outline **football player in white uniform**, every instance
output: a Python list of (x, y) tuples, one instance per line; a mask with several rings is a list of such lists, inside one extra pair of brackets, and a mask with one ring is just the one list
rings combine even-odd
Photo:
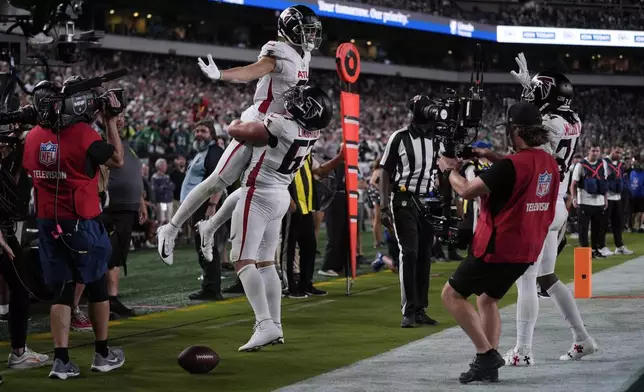
[[(311, 51), (318, 48), (321, 42), (321, 23), (315, 13), (307, 6), (297, 5), (285, 9), (278, 18), (278, 41), (270, 41), (262, 47), (258, 61), (249, 65), (220, 71), (209, 53), (207, 65), (200, 57), (198, 63), (202, 71), (213, 81), (226, 81), (236, 83), (246, 83), (258, 79), (253, 105), (242, 113), (241, 122), (262, 121), (268, 113), (284, 113), (284, 93), (290, 88), (297, 85), (304, 85), (308, 82)], [(210, 176), (191, 191), (176, 212), (169, 224), (161, 226), (157, 231), (159, 256), (168, 266), (173, 263), (174, 242), (180, 228), (188, 219), (206, 200), (234, 183), (248, 165), (253, 149), (234, 140), (226, 149), (215, 170)], [(213, 230), (200, 231), (202, 240), (208, 240), (212, 243)]]
[(320, 134), (320, 130), (327, 127), (333, 115), (333, 106), (330, 99), (324, 91), (317, 87), (305, 86), (296, 86), (284, 93), (286, 114), (273, 113), (266, 116), (262, 122), (249, 122), (233, 121), (228, 129), (230, 136), (253, 147), (251, 162), (243, 175), (239, 201), (233, 213), (233, 225), (231, 259), (256, 317), (254, 332), (249, 341), (240, 347), (238, 351), (254, 351), (266, 345), (283, 341), (281, 321), (281, 303), (282, 287), (275, 264), (275, 257), (278, 244), (281, 222), (290, 205), (289, 185), (311, 151)]
[(581, 132), (581, 122), (577, 114), (569, 108), (573, 97), (573, 85), (564, 75), (554, 72), (541, 72), (530, 78), (525, 58), (521, 52), (516, 60), (519, 66), (519, 73), (512, 71), (512, 75), (523, 85), (522, 99), (538, 106), (543, 116), (543, 126), (550, 131), (550, 142), (541, 147), (553, 154), (559, 165), (561, 179), (555, 217), (551, 225), (539, 258), (517, 282), (518, 293), (517, 310), (517, 345), (505, 354), (506, 365), (514, 366), (526, 366), (534, 364), (534, 358), (532, 352), (532, 340), (539, 309), (536, 282), (550, 296), (570, 327), (573, 335), (573, 342), (567, 354), (561, 356), (559, 360), (578, 360), (599, 350), (598, 345), (586, 330), (576, 303), (571, 292), (557, 277), (554, 272), (561, 230), (567, 220), (568, 212), (564, 199), (571, 174), (571, 162), (577, 146)]

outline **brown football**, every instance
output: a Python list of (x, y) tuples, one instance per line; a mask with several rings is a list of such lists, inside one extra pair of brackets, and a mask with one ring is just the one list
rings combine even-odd
[(220, 362), (220, 358), (218, 354), (210, 348), (203, 346), (192, 346), (187, 348), (180, 353), (177, 359), (180, 366), (189, 373), (196, 374), (204, 374), (213, 370)]

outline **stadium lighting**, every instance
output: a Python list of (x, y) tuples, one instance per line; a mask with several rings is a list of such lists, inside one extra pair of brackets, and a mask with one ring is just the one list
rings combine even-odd
[(367, 41), (367, 45), (369, 46), (373, 44), (372, 43), (371, 41)]
[(568, 58), (570, 57), (570, 54), (568, 53), (566, 53), (565, 57)]
[(593, 60), (595, 60), (596, 57), (594, 55), (590, 58)]
[(139, 15), (139, 13), (138, 12), (134, 12), (133, 15), (136, 19)]
[(199, 24), (204, 25), (205, 23), (205, 21), (203, 20), (199, 22), (201, 23)]
[(351, 43), (355, 43), (355, 39), (351, 39), (350, 41)]
[(114, 8), (113, 10), (112, 8), (109, 12), (110, 15), (113, 15), (115, 12)]
[(147, 19), (151, 19), (152, 18), (152, 14), (147, 14)]
[(453, 51), (452, 53), (452, 50), (448, 50), (448, 54), (451, 55), (452, 55)]
[(601, 59), (601, 55), (599, 53), (597, 56), (598, 59)]
[(622, 59), (623, 59), (623, 55), (619, 55), (619, 58)]

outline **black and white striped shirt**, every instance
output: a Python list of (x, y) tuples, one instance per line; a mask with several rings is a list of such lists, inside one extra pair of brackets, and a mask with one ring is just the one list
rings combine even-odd
[(390, 137), (385, 148), (380, 164), (391, 175), (392, 189), (398, 189), (404, 186), (407, 191), (417, 194), (427, 194), (436, 189), (436, 174), (438, 167), (436, 163), (438, 157), (438, 153), (444, 150), (443, 145), (434, 139), (426, 136), (422, 130), (415, 129), (413, 124), (394, 132)]

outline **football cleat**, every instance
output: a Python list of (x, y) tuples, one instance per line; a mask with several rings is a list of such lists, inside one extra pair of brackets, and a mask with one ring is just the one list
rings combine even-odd
[(526, 351), (516, 348), (511, 349), (505, 354), (504, 359), (507, 366), (518, 366), (516, 367), (525, 366), (530, 366), (534, 365), (533, 353), (529, 350)]
[(625, 246), (622, 246), (615, 249), (614, 254), (619, 255), (619, 254), (624, 255), (632, 255), (634, 252), (630, 250)]
[(279, 329), (271, 319), (267, 319), (256, 323), (254, 327), (254, 332), (249, 341), (243, 346), (239, 347), (238, 351), (242, 352), (243, 351), (250, 352), (259, 350), (263, 347), (272, 343), (280, 338), (283, 338), (282, 334)]
[(179, 230), (170, 223), (160, 226), (157, 231), (157, 246), (159, 255), (161, 259), (165, 264), (169, 265), (173, 265), (173, 252), (175, 244), (175, 240)]
[(559, 359), (563, 361), (572, 361), (579, 360), (584, 357), (591, 354), (599, 352), (599, 346), (592, 337), (589, 336), (587, 339), (581, 342), (574, 342), (566, 355), (561, 356)]
[(212, 262), (213, 258), (214, 240), (214, 233), (215, 235), (214, 227), (210, 221), (211, 220), (200, 220), (195, 226), (196, 230), (200, 237), (200, 250), (203, 256), (208, 262)]

